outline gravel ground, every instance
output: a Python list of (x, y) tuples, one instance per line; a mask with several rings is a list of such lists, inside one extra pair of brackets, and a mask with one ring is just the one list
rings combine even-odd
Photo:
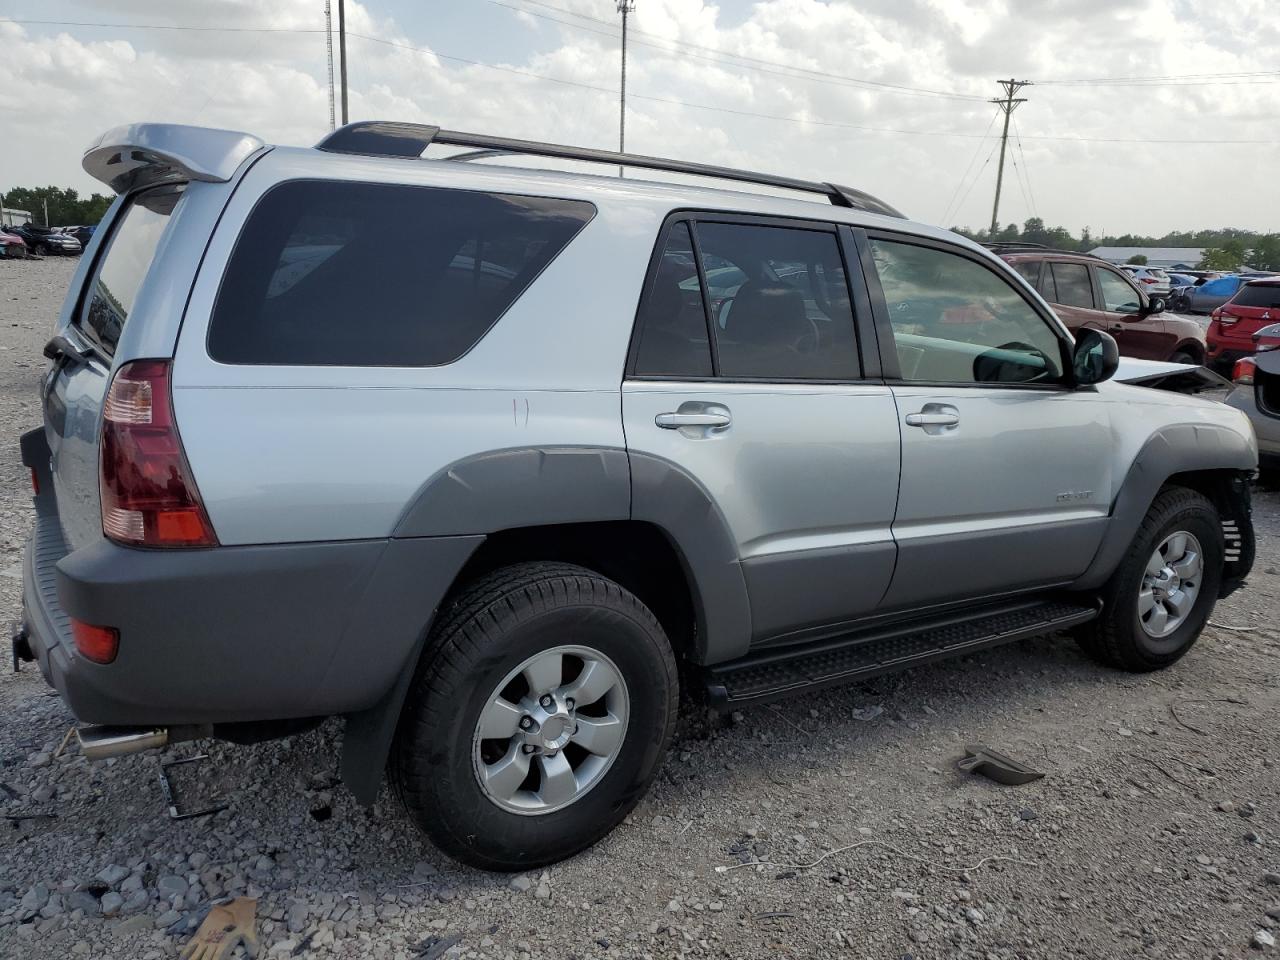
[[(1280, 917), (1280, 778), (1275, 735), (1277, 708), (1280, 496), (1264, 490), (1255, 499), (1261, 553), (1250, 585), (1219, 606), (1212, 626), (1182, 663), (1162, 673), (1136, 677), (1096, 668), (1064, 637), (1052, 637), (748, 712), (711, 729), (682, 732), (653, 790), (629, 821), (594, 849), (549, 870), (515, 878), (462, 869), (422, 842), (387, 796), (370, 812), (358, 807), (336, 781), (338, 726), (254, 748), (212, 744), (200, 770), (185, 766), (189, 802), (217, 799), (229, 806), (216, 816), (170, 821), (157, 780), (159, 757), (147, 755), (91, 764), (73, 750), (54, 756), (72, 717), (31, 667), (0, 679), (0, 957), (110, 957), (150, 960), (174, 956), (212, 899), (232, 893), (257, 897), (260, 934), (269, 956), (602, 958), (629, 957), (1239, 957), (1267, 951)], [(74, 266), (73, 260), (0, 264), (0, 621), (19, 613), (20, 558), (31, 515), (16, 437), (38, 423), (39, 354)], [(1044, 780), (1005, 788), (956, 771), (965, 744), (984, 742), (1046, 772)], [(189, 743), (166, 751), (165, 760), (197, 754)]]

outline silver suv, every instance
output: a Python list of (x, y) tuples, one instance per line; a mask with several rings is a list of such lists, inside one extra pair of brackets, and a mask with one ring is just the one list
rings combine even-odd
[[(359, 800), (372, 803), (386, 772), (415, 822), (447, 853), (479, 867), (516, 870), (566, 857), (608, 833), (643, 796), (672, 737), (681, 683), (723, 710), (1070, 627), (1089, 656), (1130, 671), (1167, 667), (1193, 645), (1217, 599), (1241, 584), (1254, 559), (1247, 484), (1258, 458), (1248, 420), (1226, 405), (1115, 381), (1115, 341), (1090, 329), (1075, 342), (1045, 302), (1000, 259), (952, 233), (909, 221), (859, 190), (740, 171), (385, 122), (342, 127), (313, 149), (270, 147), (243, 133), (147, 124), (112, 130), (87, 152), (83, 166), (119, 195), (84, 256), (47, 353), (43, 427), (21, 438), (38, 517), (25, 562), (24, 621), (13, 638), (15, 656), (34, 660), (80, 721), (83, 751), (96, 758), (208, 735), (241, 742), (291, 734), (334, 716), (345, 718), (342, 773)], [(751, 193), (637, 179), (639, 168), (739, 182)], [(603, 176), (515, 166), (495, 154), (588, 161)], [(442, 144), (464, 153), (423, 160)]]

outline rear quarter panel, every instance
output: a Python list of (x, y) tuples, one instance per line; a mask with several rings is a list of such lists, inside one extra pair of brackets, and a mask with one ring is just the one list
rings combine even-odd
[(490, 451), (545, 446), (584, 446), (626, 449), (620, 414), (620, 386), (634, 313), (663, 208), (624, 198), (598, 203), (596, 215), (473, 348), (453, 364), (436, 367), (245, 366), (216, 363), (206, 349), (207, 326), (223, 271), (241, 228), (259, 196), (282, 180), (320, 176), (555, 196), (581, 197), (580, 191), (513, 187), (510, 173), (480, 166), (462, 176), (451, 170), (444, 183), (432, 163), (338, 158), (310, 152), (275, 151), (251, 170), (218, 227), (193, 290), (177, 348), (174, 378), (175, 413), (194, 475), (220, 542), (238, 544), (387, 537), (425, 482), (465, 457)]

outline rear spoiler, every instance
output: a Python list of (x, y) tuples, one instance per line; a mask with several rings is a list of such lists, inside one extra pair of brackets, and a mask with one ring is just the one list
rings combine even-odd
[(174, 124), (141, 123), (117, 127), (105, 133), (89, 146), (84, 155), (82, 165), (86, 172), (121, 194), (142, 186), (171, 182), (195, 180), (213, 182), (227, 182), (247, 158), (264, 147), (263, 141), (251, 135), (240, 132)]

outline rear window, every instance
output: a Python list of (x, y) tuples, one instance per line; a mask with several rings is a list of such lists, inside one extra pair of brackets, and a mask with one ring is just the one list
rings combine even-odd
[(171, 215), (186, 185), (158, 187), (139, 194), (122, 213), (100, 265), (92, 280), (76, 326), (108, 355), (113, 354)]
[(224, 276), (211, 319), (208, 347), (214, 360), (234, 364), (385, 366), (433, 366), (454, 362), (474, 345), (591, 218), (595, 208), (588, 202), (412, 186), (325, 181), (292, 181), (272, 189), (256, 206), (239, 238)]
[(1247, 284), (1239, 290), (1231, 302), (1235, 305), (1246, 307), (1255, 307), (1269, 309), (1275, 309), (1280, 308), (1280, 284), (1275, 285), (1267, 284)]

